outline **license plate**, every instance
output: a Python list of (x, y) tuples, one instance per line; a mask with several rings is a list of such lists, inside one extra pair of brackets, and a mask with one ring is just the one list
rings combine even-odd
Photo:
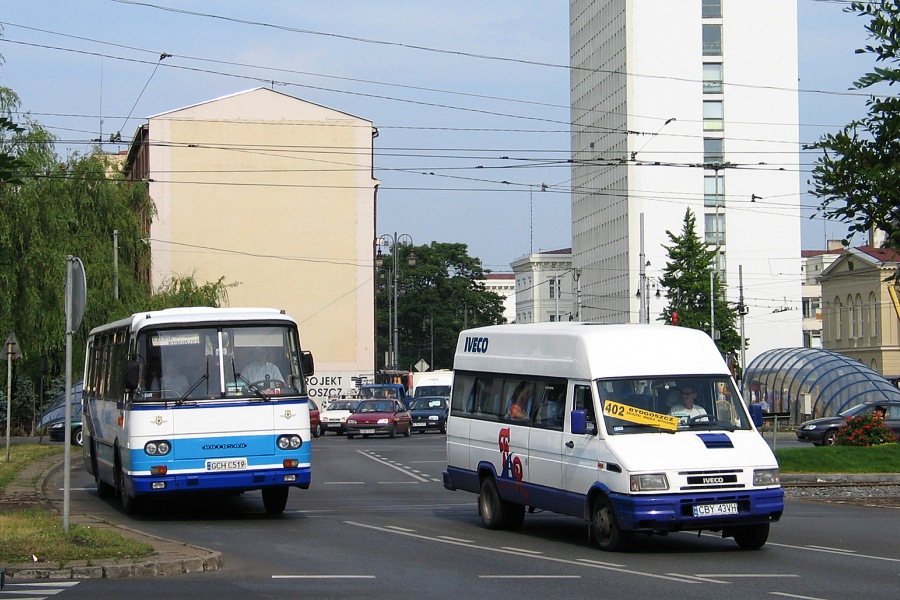
[(421, 422), (412, 423), (413, 427), (426, 427), (427, 425), (427, 423)]
[(207, 460), (205, 464), (207, 471), (230, 471), (245, 470), (247, 467), (247, 458), (236, 458), (234, 459), (227, 459)]
[(737, 503), (722, 503), (718, 504), (696, 505), (693, 508), (693, 513), (694, 517), (716, 516), (733, 515), (738, 514), (738, 508)]
[(373, 434), (375, 433), (375, 429), (360, 429), (359, 432), (361, 434)]

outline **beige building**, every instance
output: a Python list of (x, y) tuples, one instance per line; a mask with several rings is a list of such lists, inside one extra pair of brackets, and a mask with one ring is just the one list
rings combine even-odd
[(135, 137), (126, 162), (126, 175), (147, 181), (158, 212), (150, 227), (152, 262), (150, 278), (154, 288), (172, 276), (193, 275), (199, 283), (219, 281), (239, 284), (228, 291), (230, 307), (264, 306), (283, 309), (299, 322), (302, 346), (314, 353), (317, 374), (310, 379), (311, 393), (320, 397), (356, 386), (350, 378), (374, 376), (374, 315), (373, 242), (375, 235), (375, 199), (378, 182), (373, 176), (373, 139), (377, 133), (370, 121), (263, 88), (257, 88), (151, 116)]
[(572, 266), (572, 248), (533, 253), (522, 257), (510, 263), (515, 276), (516, 323), (527, 323), (577, 320), (577, 296), (575, 270)]
[(823, 315), (822, 341), (825, 349), (839, 352), (864, 364), (889, 379), (900, 377), (900, 304), (894, 279), (900, 265), (900, 253), (894, 250), (865, 246), (847, 250), (822, 272), (819, 278), (822, 287)]
[(802, 305), (803, 327), (803, 347), (822, 348), (822, 323), (823, 319), (822, 304), (822, 287), (818, 277), (845, 251), (840, 240), (828, 240), (828, 250), (801, 250)]
[(507, 323), (514, 323), (516, 320), (516, 285), (514, 273), (487, 273), (485, 279), (479, 281), (484, 285), (486, 290), (496, 293), (503, 298), (503, 315)]

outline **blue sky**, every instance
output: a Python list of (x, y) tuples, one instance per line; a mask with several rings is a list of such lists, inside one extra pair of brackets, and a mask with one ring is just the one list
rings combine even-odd
[[(407, 233), (417, 244), (464, 241), (489, 270), (508, 271), (510, 262), (530, 252), (570, 246), (569, 172), (565, 160), (568, 150), (568, 3), (564, 0), (514, 0), (434, 2), (425, 0), (190, 1), (160, 0), (3, 0), (0, 83), (19, 94), (23, 108), (59, 138), (61, 155), (90, 151), (90, 140), (120, 132), (125, 143), (147, 116), (262, 85), (373, 121), (380, 133), (376, 141), (376, 176), (380, 179), (378, 233)], [(848, 1), (798, 0), (801, 90), (801, 117), (800, 140), (811, 141), (865, 113), (864, 95), (843, 95), (852, 81), (872, 66), (871, 58), (853, 52), (865, 42), (864, 20), (842, 12)], [(801, 227), (804, 249), (824, 248), (826, 238), (842, 237), (845, 227), (804, 218)], [(125, 144), (103, 144), (107, 152), (126, 148)], [(803, 206), (815, 206), (813, 198), (803, 197)]]

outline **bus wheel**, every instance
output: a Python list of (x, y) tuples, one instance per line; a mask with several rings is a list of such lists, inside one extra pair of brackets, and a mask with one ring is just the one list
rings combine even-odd
[(590, 532), (592, 540), (601, 550), (610, 551), (616, 551), (623, 548), (628, 537), (627, 532), (623, 532), (619, 527), (611, 504), (606, 496), (598, 495), (592, 503), (591, 512)]
[(285, 510), (289, 492), (289, 487), (267, 487), (262, 489), (262, 498), (266, 514), (280, 514)]
[(120, 466), (117, 470), (117, 483), (116, 487), (122, 507), (125, 513), (131, 515), (139, 513), (141, 508), (141, 503), (139, 499), (133, 496), (128, 494), (123, 472)]
[(734, 538), (739, 547), (745, 550), (753, 550), (761, 548), (766, 542), (769, 534), (769, 523), (753, 525), (742, 526), (734, 530)]

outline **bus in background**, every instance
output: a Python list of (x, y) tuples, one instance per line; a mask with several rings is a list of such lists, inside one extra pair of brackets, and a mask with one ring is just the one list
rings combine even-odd
[(413, 398), (441, 396), (450, 397), (453, 380), (453, 370), (442, 369), (433, 371), (417, 372), (412, 374), (412, 389), (411, 391)]
[(488, 529), (521, 528), (527, 510), (542, 509), (585, 519), (592, 541), (603, 550), (620, 550), (634, 533), (663, 534), (676, 531), (713, 531), (734, 539), (742, 549), (756, 549), (766, 544), (770, 523), (780, 520), (784, 504), (776, 458), (758, 431), (761, 413), (751, 418), (726, 365), (711, 339), (702, 331), (666, 325), (611, 325), (580, 323), (543, 323), (493, 326), (460, 332), (455, 358), (455, 374), (447, 436), (448, 467), (444, 474), (444, 488), (477, 493), (480, 518)]
[(87, 341), (83, 401), (83, 457), (86, 470), (95, 477), (98, 495), (106, 498), (117, 494), (126, 512), (137, 512), (145, 500), (154, 496), (193, 492), (261, 490), (266, 514), (283, 513), (290, 487), (308, 488), (310, 481), (310, 421), (305, 377), (314, 374), (312, 354), (301, 349), (296, 322), (282, 311), (270, 309), (178, 308), (138, 314), (91, 330)]

